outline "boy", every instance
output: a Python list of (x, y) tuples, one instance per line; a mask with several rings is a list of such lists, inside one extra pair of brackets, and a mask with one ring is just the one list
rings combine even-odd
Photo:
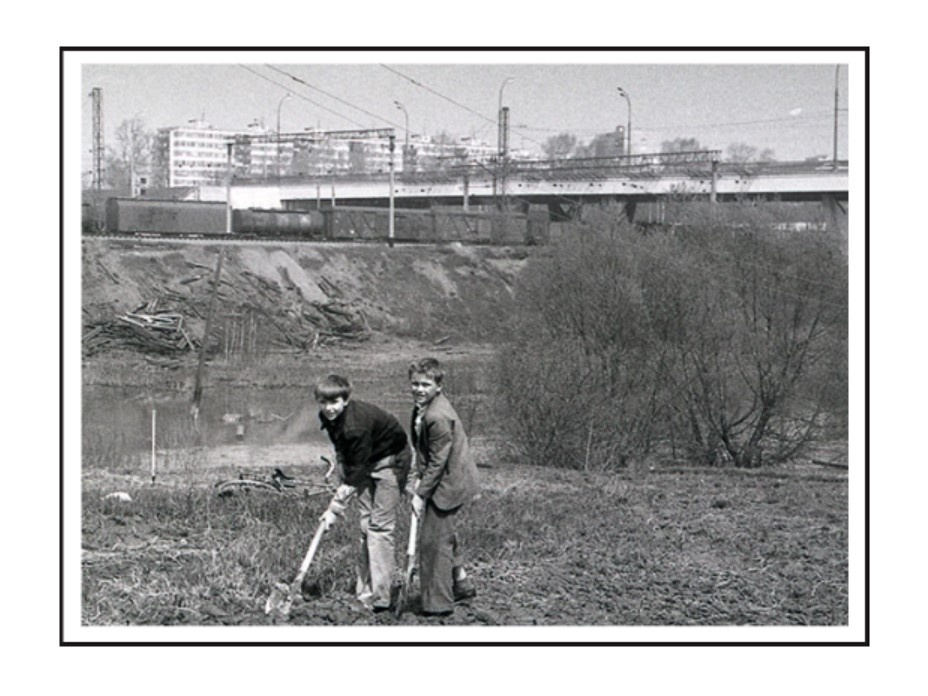
[(422, 590), (422, 611), (428, 615), (447, 615), (452, 614), (455, 602), (474, 597), (476, 593), (463, 569), (463, 552), (456, 533), (457, 520), (462, 506), (476, 495), (479, 489), (477, 468), (469, 453), (467, 436), (458, 415), (442, 391), (443, 368), (435, 358), (424, 358), (409, 366), (409, 376), (414, 404), (411, 433), (416, 455), (418, 480), (412, 501), (413, 509), (420, 521), (420, 579)]
[(395, 557), (394, 550), (394, 533), (397, 507), (401, 501), (411, 463), (411, 453), (405, 431), (395, 417), (375, 405), (351, 398), (352, 387), (347, 379), (339, 375), (330, 375), (315, 385), (314, 392), (321, 422), (335, 448), (340, 487), (321, 519), (327, 530), (344, 511), (348, 501), (356, 492), (359, 506), (361, 539), (358, 559), (356, 596), (363, 605), (376, 612), (389, 609)]

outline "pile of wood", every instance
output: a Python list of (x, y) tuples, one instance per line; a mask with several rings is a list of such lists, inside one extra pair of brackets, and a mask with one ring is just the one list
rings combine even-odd
[(183, 316), (178, 312), (158, 311), (156, 300), (118, 316), (114, 321), (104, 321), (88, 327), (82, 338), (82, 345), (85, 355), (91, 355), (110, 347), (134, 348), (148, 353), (173, 354), (178, 352), (195, 350), (195, 345), (185, 330)]
[[(248, 271), (242, 271), (241, 276), (246, 282), (245, 287), (249, 288), (249, 294), (241, 300), (261, 315), (259, 320), (263, 327), (262, 332), (273, 345), (305, 350), (330, 341), (365, 341), (370, 338), (371, 330), (363, 313), (350, 303), (337, 300), (325, 302), (305, 302), (299, 292), (286, 294), (279, 285)], [(329, 282), (329, 291), (336, 292), (336, 288)]]

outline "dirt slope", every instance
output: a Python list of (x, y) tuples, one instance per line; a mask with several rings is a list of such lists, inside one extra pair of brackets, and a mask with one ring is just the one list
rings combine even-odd
[(154, 310), (182, 313), (187, 331), (197, 342), (203, 335), (219, 248), (226, 249), (211, 341), (219, 345), (226, 335), (248, 332), (259, 348), (309, 348), (321, 340), (360, 339), (374, 333), (433, 342), (444, 337), (481, 342), (491, 341), (506, 331), (506, 320), (512, 301), (512, 283), (527, 259), (527, 250), (502, 247), (395, 247), (342, 244), (322, 245), (246, 244), (225, 246), (207, 243), (122, 242), (109, 240), (83, 241), (83, 304), (85, 332), (154, 301)]

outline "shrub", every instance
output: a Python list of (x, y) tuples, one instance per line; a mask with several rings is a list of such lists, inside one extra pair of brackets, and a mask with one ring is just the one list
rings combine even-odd
[(834, 365), (846, 365), (847, 273), (841, 239), (824, 232), (783, 233), (776, 225), (777, 215), (762, 206), (722, 205), (691, 208), (687, 219), (671, 231), (643, 233), (606, 208), (595, 221), (530, 265), (517, 289), (518, 315), (500, 365), (502, 393), (517, 448), (532, 461), (572, 467), (610, 468), (649, 455), (658, 445), (698, 462), (751, 467), (788, 460), (821, 435), (826, 407), (839, 417), (846, 408), (846, 392), (834, 387)]

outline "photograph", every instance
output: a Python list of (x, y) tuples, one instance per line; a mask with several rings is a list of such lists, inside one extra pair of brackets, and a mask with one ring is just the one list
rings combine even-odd
[(865, 48), (701, 49), (87, 49), (61, 50), (62, 365), (63, 385), (61, 644), (511, 645), (868, 645), (869, 641), (867, 318), (869, 63)]

